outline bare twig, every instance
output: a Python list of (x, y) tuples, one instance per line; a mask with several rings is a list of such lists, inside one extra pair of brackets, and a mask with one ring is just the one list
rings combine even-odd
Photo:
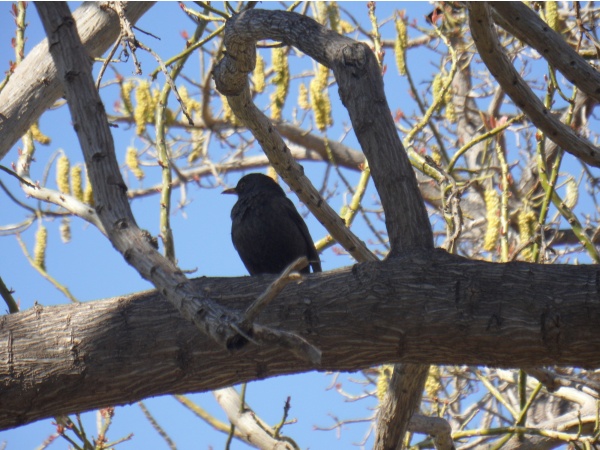
[(13, 291), (7, 288), (0, 276), (0, 294), (6, 303), (9, 309), (9, 313), (15, 313), (19, 311), (19, 308), (17, 304), (12, 295)]
[(0, 165), (0, 170), (1, 170), (16, 178), (22, 183), (26, 185), (31, 188), (35, 189), (37, 188), (34, 184), (27, 180), (22, 177), (15, 172), (7, 168), (2, 165)]
[(307, 257), (301, 257), (290, 264), (267, 289), (264, 293), (253, 302), (246, 310), (243, 316), (243, 323), (249, 324), (253, 322), (260, 313), (284, 288), (288, 283), (302, 278), (300, 274), (296, 272), (309, 265)]

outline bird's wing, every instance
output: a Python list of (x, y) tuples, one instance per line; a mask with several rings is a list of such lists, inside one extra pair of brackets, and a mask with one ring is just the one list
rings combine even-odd
[(320, 258), (308, 229), (307, 225), (295, 207), (292, 201), (288, 198), (284, 197), (286, 209), (290, 217), (297, 226), (303, 237), (306, 244), (309, 262), (314, 273), (322, 271), (321, 267)]

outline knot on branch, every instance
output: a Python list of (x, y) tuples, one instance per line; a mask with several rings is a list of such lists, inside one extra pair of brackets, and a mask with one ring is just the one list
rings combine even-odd
[(243, 71), (234, 57), (228, 54), (227, 53), (216, 66), (213, 70), (213, 78), (215, 82), (216, 89), (222, 94), (226, 96), (237, 96), (241, 94), (248, 84), (247, 75), (254, 67), (248, 71)]
[(352, 75), (357, 76), (364, 71), (368, 63), (369, 54), (373, 52), (363, 43), (357, 42), (346, 45), (342, 48), (342, 56), (341, 60), (347, 70), (352, 67), (355, 70), (351, 70)]
[(256, 63), (256, 39), (248, 34), (236, 29), (236, 24), (239, 19), (238, 15), (234, 15), (226, 22), (224, 42), (226, 50), (223, 57), (215, 67), (213, 71), (213, 77), (218, 91), (222, 94), (228, 96), (235, 96), (241, 94), (247, 83), (247, 75), (254, 70)]
[(226, 347), (228, 351), (238, 350), (244, 347), (248, 343), (252, 341), (253, 331), (251, 328), (243, 333), (239, 332), (227, 339), (226, 343)]

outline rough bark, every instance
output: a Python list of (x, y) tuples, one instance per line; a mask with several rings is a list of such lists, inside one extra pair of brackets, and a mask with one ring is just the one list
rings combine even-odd
[[(433, 249), (433, 236), (426, 209), (417, 184), (416, 178), (397, 132), (384, 92), (380, 66), (368, 46), (329, 30), (310, 18), (289, 12), (251, 10), (235, 16), (227, 22), (224, 41), (227, 52), (214, 70), (217, 89), (227, 96), (229, 104), (236, 115), (252, 132), (279, 173), (339, 242), (359, 261), (371, 260), (372, 256), (361, 250), (361, 242), (355, 243), (339, 219), (322, 200), (297, 163), (290, 156), (290, 152), (279, 135), (275, 133), (269, 120), (252, 104), (247, 77), (255, 66), (256, 42), (262, 39), (273, 39), (295, 47), (334, 71), (342, 102), (347, 109), (356, 135), (369, 164), (372, 176), (385, 212), (385, 221), (391, 247), (389, 258), (412, 250)], [(381, 421), (375, 448), (387, 448), (402, 441), (410, 418), (419, 406), (428, 367), (396, 367), (397, 373), (411, 373), (409, 378), (396, 376), (386, 395), (389, 399), (382, 403), (386, 420)]]
[[(224, 42), (227, 51), (224, 57), (216, 66), (213, 72), (217, 89), (225, 96), (238, 119), (252, 132), (275, 169), (338, 243), (344, 247), (357, 261), (377, 260), (364, 243), (345, 227), (342, 219), (324, 200), (318, 191), (304, 174), (303, 168), (291, 157), (289, 149), (279, 134), (275, 132), (273, 123), (253, 103), (248, 83), (248, 73), (254, 69), (256, 61), (256, 42), (261, 39), (283, 40), (291, 35), (291, 42), (317, 60), (322, 61), (325, 57), (322, 51), (325, 42), (321, 34), (329, 31), (315, 22), (298, 14), (274, 11), (251, 10), (232, 17), (226, 23)], [(299, 30), (292, 32), (293, 26), (302, 23), (298, 18), (303, 18), (315, 24), (316, 28), (310, 34), (303, 28), (300, 38)], [(305, 41), (306, 48), (301, 47), (300, 41)], [(331, 37), (340, 35), (330, 32)], [(314, 34), (317, 29), (321, 35)]]
[(35, 4), (50, 42), (49, 49), (57, 67), (59, 80), (63, 83), (71, 116), (84, 156), (90, 180), (93, 187), (96, 210), (104, 228), (112, 244), (128, 263), (134, 267), (143, 278), (150, 281), (177, 309), (185, 319), (195, 324), (198, 328), (224, 347), (239, 348), (248, 343), (247, 335), (260, 342), (265, 339), (272, 343), (277, 337), (282, 345), (281, 336), (263, 327), (256, 329), (253, 324), (234, 312), (224, 308), (209, 298), (200, 299), (194, 295), (189, 281), (176, 265), (158, 253), (145, 232), (138, 227), (132, 213), (126, 193), (126, 186), (122, 178), (116, 158), (114, 144), (103, 105), (91, 76), (90, 61), (80, 40), (68, 7), (65, 2), (41, 2)]
[[(556, 365), (600, 367), (600, 270), (599, 266), (541, 265), (522, 263), (497, 264), (468, 260), (436, 250), (431, 253), (362, 264), (332, 272), (308, 276), (299, 282), (290, 284), (260, 317), (260, 324), (297, 333), (322, 350), (322, 365), (316, 366), (274, 345), (251, 345), (231, 355), (180, 317), (179, 313), (156, 292), (79, 304), (36, 308), (2, 317), (0, 324), (0, 376), (0, 427), (8, 428), (55, 415), (132, 402), (154, 395), (210, 390), (246, 381), (312, 370), (350, 371), (383, 363), (460, 364), (514, 367)], [(240, 311), (263, 291), (273, 277), (203, 278), (192, 281), (197, 297), (219, 299), (223, 306)]]
[[(0, 161), (33, 123), (63, 95), (63, 87), (57, 76), (57, 70), (48, 50), (48, 44), (46, 38), (33, 48), (17, 67), (8, 83), (0, 93)], [(72, 14), (78, 25), (77, 30), (86, 49), (91, 57), (100, 57), (116, 40), (120, 31), (117, 15), (111, 10), (104, 7), (105, 2), (85, 2)], [(126, 14), (130, 22), (135, 23), (155, 2), (127, 2), (125, 8)]]
[(411, 419), (420, 406), (424, 386), (426, 382), (430, 366), (421, 364), (394, 364), (392, 377), (387, 388), (386, 393), (379, 406), (377, 417), (377, 428), (374, 449), (379, 450), (403, 449), (404, 436), (408, 428)]
[(574, 50), (566, 41), (562, 35), (555, 31), (545, 22), (525, 3), (515, 2), (497, 2), (492, 3), (494, 21), (514, 36), (539, 52), (551, 65), (557, 69), (572, 83), (577, 86), (590, 97), (600, 103), (600, 73)]

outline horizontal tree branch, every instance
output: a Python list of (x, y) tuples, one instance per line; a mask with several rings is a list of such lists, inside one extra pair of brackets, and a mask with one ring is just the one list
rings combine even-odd
[[(358, 261), (368, 261), (376, 259), (343, 225), (304, 175), (302, 167), (290, 156), (290, 152), (278, 133), (274, 132), (270, 121), (253, 104), (248, 85), (248, 73), (254, 69), (256, 62), (256, 43), (263, 39), (273, 39), (295, 47), (333, 71), (341, 100), (349, 114), (355, 134), (368, 161), (371, 175), (385, 213), (384, 219), (390, 246), (389, 257), (417, 250), (432, 249), (434, 245), (432, 229), (413, 169), (400, 139), (385, 95), (381, 67), (370, 47), (334, 32), (308, 17), (290, 12), (250, 10), (230, 18), (226, 23), (224, 43), (227, 50), (213, 71), (217, 89), (226, 96), (232, 110), (244, 125), (248, 127), (262, 147), (275, 169), (301, 198), (334, 238)], [(375, 448), (389, 448), (391, 442), (379, 440), (380, 430), (394, 430), (393, 445), (402, 442), (409, 419), (418, 407), (428, 367), (395, 367), (395, 371), (415, 376), (408, 379), (397, 379), (387, 396), (395, 399), (400, 407), (387, 414), (388, 420), (378, 425)]]
[[(134, 402), (149, 396), (211, 390), (241, 382), (313, 370), (352, 371), (383, 363), (462, 364), (516, 367), (559, 365), (600, 368), (600, 270), (599, 266), (543, 265), (520, 263), (497, 264), (468, 260), (437, 250), (401, 258), (365, 263), (326, 273), (310, 275), (287, 286), (257, 321), (264, 326), (296, 333), (323, 352), (321, 366), (312, 364), (275, 345), (251, 345), (230, 353), (202, 334), (155, 291), (74, 305), (35, 308), (0, 318), (0, 375), (0, 428), (13, 427), (51, 416)], [(192, 281), (196, 297), (217, 299), (226, 308), (242, 312), (273, 280), (272, 276), (232, 278), (201, 278)]]

